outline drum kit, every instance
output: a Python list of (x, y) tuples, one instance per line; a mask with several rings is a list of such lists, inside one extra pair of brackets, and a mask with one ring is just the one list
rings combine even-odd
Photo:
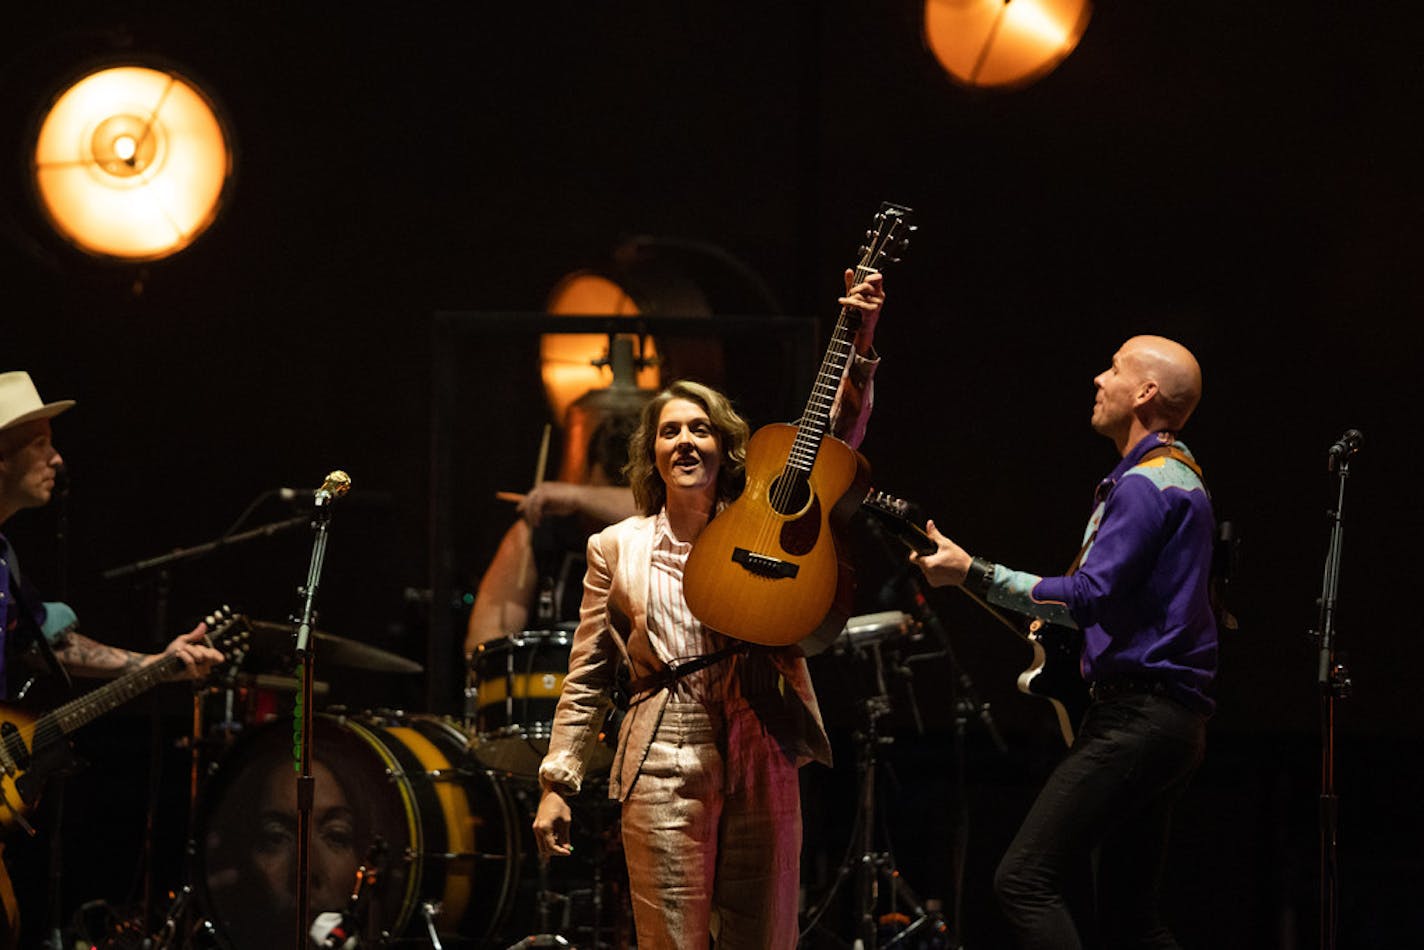
[[(529, 832), (539, 797), (537, 768), (545, 753), (568, 661), (571, 629), (533, 630), (482, 645), (469, 659), (466, 717), (462, 719), (376, 708), (357, 712), (329, 704), (313, 716), (314, 793), (309, 851), (309, 901), (314, 920), (330, 917), (361, 946), (497, 947), (526, 946), (622, 947), (631, 943), (632, 927), (617, 824), (617, 805), (602, 795), (597, 772), (606, 772), (613, 753), (592, 763), (585, 793), (573, 804), (575, 857), (541, 864)], [(297, 814), (292, 701), (299, 685), (291, 670), (292, 625), (249, 620), (250, 641), (222, 678), (195, 697), (189, 885), (178, 892), (158, 936), (145, 938), (142, 946), (261, 950), (290, 944), (296, 925)], [(420, 674), (422, 665), (371, 645), (314, 630), (321, 668), (338, 667), (385, 674)], [(325, 683), (316, 683), (317, 699), (330, 695)]]
[[(313, 716), (315, 790), (308, 869), (311, 912), (340, 922), (332, 932), (354, 934), (355, 943), (330, 942), (329, 946), (530, 947), (624, 947), (634, 943), (616, 804), (603, 796), (600, 778), (614, 758), (611, 742), (598, 747), (584, 794), (573, 800), (574, 857), (541, 863), (529, 832), (540, 794), (536, 773), (548, 747), (573, 637), (572, 623), (526, 632), (481, 644), (469, 658), (464, 716), (456, 718), (375, 708), (356, 712), (330, 704)], [(191, 881), (171, 907), (159, 937), (147, 937), (142, 946), (266, 950), (289, 943), (294, 930), (297, 819), (291, 702), (298, 681), (290, 676), (292, 625), (250, 621), (251, 641), (226, 675), (195, 698), (194, 784), (189, 847)], [(314, 630), (322, 665), (387, 674), (419, 674), (420, 664), (364, 643)], [(852, 618), (832, 650), (843, 655), (866, 655), (918, 635), (915, 621), (898, 610)], [(314, 694), (322, 699), (329, 691), (319, 682)]]

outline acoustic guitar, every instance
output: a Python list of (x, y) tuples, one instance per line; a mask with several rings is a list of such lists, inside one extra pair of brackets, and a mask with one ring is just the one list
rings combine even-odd
[[(184, 667), (181, 657), (170, 654), (124, 675), (45, 714), (35, 716), (21, 706), (0, 703), (0, 834), (7, 833), (17, 826), (34, 833), (25, 816), (33, 810), (48, 779), (71, 769), (75, 762), (67, 738), (70, 733), (164, 681)], [(206, 618), (210, 628), (206, 638), (209, 644), (226, 655), (229, 662), (239, 658), (249, 633), (245, 616), (229, 614), (225, 608)]]
[[(962, 586), (962, 591), (1028, 644), (1032, 652), (1030, 666), (1017, 676), (1017, 688), (1025, 694), (1046, 700), (1052, 705), (1064, 743), (1071, 746), (1076, 730), (1090, 702), (1088, 687), (1079, 671), (1084, 640), (1081, 631), (1048, 623), (1038, 618), (1015, 622)], [(862, 502), (862, 509), (904, 544), (921, 555), (933, 554), (939, 548), (911, 514), (912, 504), (882, 492), (871, 491)]]
[[(843, 306), (802, 416), (796, 424), (774, 424), (757, 429), (746, 446), (746, 485), (742, 495), (711, 520), (694, 543), (684, 570), (684, 591), (688, 607), (706, 627), (728, 636), (764, 646), (788, 646), (812, 636), (827, 643), (839, 634), (852, 610), (853, 570), (835, 533), (855, 512), (868, 484), (869, 467), (862, 455), (829, 434), (831, 407), (852, 353), (861, 311)], [(908, 242), (910, 209), (885, 202), (876, 215), (854, 273), (853, 284), (896, 260)]]

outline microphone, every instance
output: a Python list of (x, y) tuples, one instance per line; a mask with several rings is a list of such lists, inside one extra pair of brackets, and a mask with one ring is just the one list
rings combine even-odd
[(1356, 453), (1363, 444), (1363, 435), (1359, 430), (1351, 428), (1345, 431), (1339, 439), (1330, 447), (1328, 455), (1329, 469), (1333, 471), (1339, 462), (1346, 460)]
[(319, 507), (329, 504), (349, 491), (351, 486), (351, 479), (344, 471), (336, 470), (329, 474), (314, 494), (314, 503)]

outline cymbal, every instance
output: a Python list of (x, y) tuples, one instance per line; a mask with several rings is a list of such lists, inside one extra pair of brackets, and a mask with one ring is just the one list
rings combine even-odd
[[(411, 674), (424, 672), (423, 665), (392, 652), (358, 641), (313, 629), (314, 652), (319, 663), (378, 672)], [(246, 663), (250, 668), (287, 671), (295, 664), (293, 639), (298, 628), (295, 624), (251, 620), (252, 645)]]

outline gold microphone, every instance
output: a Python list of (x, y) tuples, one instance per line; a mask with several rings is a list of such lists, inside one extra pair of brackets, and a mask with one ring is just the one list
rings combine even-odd
[(314, 494), (315, 503), (319, 506), (327, 503), (347, 493), (351, 486), (351, 478), (343, 471), (337, 470), (330, 473)]

